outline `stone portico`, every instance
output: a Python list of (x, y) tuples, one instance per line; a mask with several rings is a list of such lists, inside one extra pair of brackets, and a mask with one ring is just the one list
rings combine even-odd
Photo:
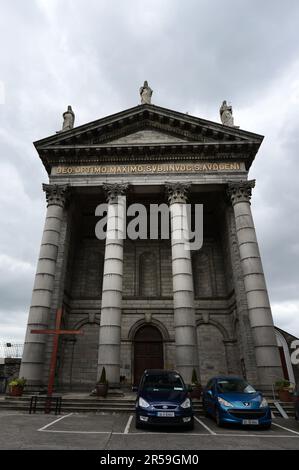
[[(219, 374), (242, 375), (259, 388), (268, 389), (282, 374), (272, 317), (250, 205), (254, 182), (248, 179), (248, 172), (262, 141), (263, 136), (145, 103), (138, 106), (35, 142), (35, 147), (49, 175), (49, 183), (44, 186), (48, 206), (32, 298), (20, 375), (25, 376), (31, 389), (39, 389), (47, 383), (52, 342), (50, 337), (30, 333), (31, 329), (53, 328), (56, 308), (64, 306), (64, 327), (81, 330), (85, 335), (61, 339), (55, 384), (59, 389), (88, 391), (92, 389), (104, 365), (112, 387), (127, 386), (137, 382), (144, 368), (177, 368), (189, 383), (194, 368), (203, 384), (212, 376)], [(141, 203), (149, 209), (151, 204), (168, 204), (170, 213), (170, 239), (120, 239), (115, 229), (116, 220), (120, 232), (125, 232), (130, 219), (125, 217), (126, 210), (132, 203)], [(198, 250), (185, 250), (178, 232), (184, 234), (189, 230), (183, 206), (187, 203), (203, 205), (203, 246)], [(96, 214), (97, 205), (108, 202), (106, 239), (100, 241), (95, 234), (95, 227), (100, 218)]]

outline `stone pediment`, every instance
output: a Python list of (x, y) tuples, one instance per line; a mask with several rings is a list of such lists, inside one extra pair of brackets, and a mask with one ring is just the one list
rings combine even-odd
[(206, 154), (216, 159), (217, 155), (228, 155), (228, 158), (235, 158), (234, 153), (243, 154), (242, 159), (247, 162), (245, 166), (249, 167), (263, 139), (263, 136), (225, 125), (153, 105), (141, 105), (97, 120), (51, 136), (35, 142), (34, 144), (48, 172), (57, 159), (63, 159), (78, 161), (82, 158), (85, 162), (92, 159), (96, 162), (98, 158), (102, 160), (128, 158), (138, 160), (152, 152), (171, 159), (170, 154), (180, 154), (187, 158), (192, 152), (202, 156)]
[(184, 138), (184, 139), (176, 136), (154, 130), (148, 129), (144, 129), (146, 130), (141, 130), (118, 138), (109, 142), (109, 144), (128, 144), (126, 145), (135, 144), (142, 144), (159, 143), (184, 142), (188, 142), (188, 139)]
[(237, 128), (225, 126), (222, 124), (206, 120), (186, 114), (151, 105), (140, 105), (127, 110), (89, 123), (64, 132), (58, 132), (54, 135), (35, 142), (36, 148), (59, 146), (111, 144), (137, 144), (144, 143), (149, 144), (153, 143), (190, 142), (261, 142), (264, 137)]

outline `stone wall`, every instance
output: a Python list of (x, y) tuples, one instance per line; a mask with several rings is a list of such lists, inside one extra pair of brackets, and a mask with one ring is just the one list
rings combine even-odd
[(19, 377), (19, 372), (21, 363), (21, 359), (19, 358), (4, 358), (0, 360), (0, 377), (3, 378), (5, 377), (8, 380), (4, 381), (2, 378), (0, 384), (0, 393), (4, 393), (5, 391), (5, 381), (7, 386), (9, 381), (15, 378)]

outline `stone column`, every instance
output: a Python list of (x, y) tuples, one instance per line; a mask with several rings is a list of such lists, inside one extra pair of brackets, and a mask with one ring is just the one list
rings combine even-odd
[(50, 307), (54, 286), (54, 282), (58, 249), (64, 208), (68, 189), (67, 185), (44, 184), (42, 189), (46, 192), (47, 206), (47, 210), (45, 223), (35, 278), (26, 334), (23, 354), (20, 372), (20, 376), (27, 378), (27, 385), (29, 389), (39, 389), (43, 384), (44, 349), (47, 338), (46, 335), (31, 334), (31, 329), (43, 329), (48, 327)]
[(103, 187), (106, 193), (108, 201), (107, 223), (104, 268), (102, 294), (101, 317), (99, 340), (98, 371), (98, 380), (104, 366), (110, 387), (118, 387), (120, 383), (120, 358), (121, 324), (122, 286), (123, 278), (123, 246), (126, 230), (126, 199), (125, 194), (128, 184), (105, 184)]
[(228, 183), (228, 194), (231, 199), (234, 211), (238, 245), (239, 247), (241, 264), (248, 307), (249, 319), (252, 330), (259, 381), (259, 387), (266, 389), (270, 389), (272, 384), (278, 379), (282, 377), (281, 364), (278, 350), (270, 305), (257, 241), (254, 224), (251, 212), (250, 201), (252, 189), (255, 185), (255, 180), (250, 181), (232, 182)]
[(193, 278), (191, 259), (191, 255), (188, 241), (189, 239), (189, 231), (186, 206), (187, 194), (190, 185), (181, 183), (175, 183), (166, 185), (170, 207), (171, 228), (172, 265), (173, 287), (174, 321), (175, 333), (176, 359), (176, 366), (178, 370), (182, 375), (186, 383), (191, 384), (192, 372), (195, 368), (199, 379), (198, 353), (197, 346), (196, 325), (194, 301)]

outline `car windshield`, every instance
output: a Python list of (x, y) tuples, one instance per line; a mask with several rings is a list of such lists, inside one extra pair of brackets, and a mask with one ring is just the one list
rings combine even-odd
[(146, 375), (144, 383), (144, 388), (149, 391), (150, 390), (155, 391), (164, 390), (168, 390), (181, 391), (185, 389), (184, 384), (179, 374), (175, 373), (168, 373), (166, 374), (160, 374)]
[(255, 393), (255, 389), (249, 384), (245, 381), (241, 379), (222, 379), (217, 381), (217, 388), (218, 392), (223, 393), (237, 392), (240, 393)]

